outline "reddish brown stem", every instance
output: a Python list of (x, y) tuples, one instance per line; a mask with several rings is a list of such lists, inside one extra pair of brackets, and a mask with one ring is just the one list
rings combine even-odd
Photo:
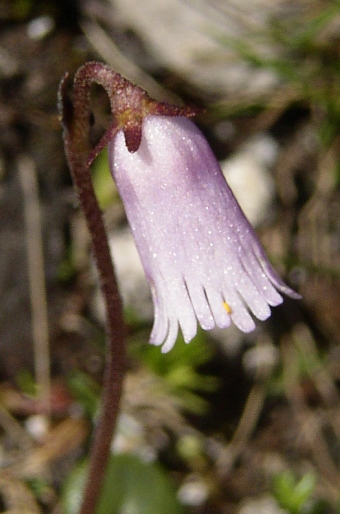
[(119, 412), (123, 381), (126, 366), (125, 345), (125, 327), (121, 302), (102, 215), (94, 191), (88, 162), (91, 151), (89, 144), (90, 116), (90, 86), (92, 82), (102, 82), (94, 75), (78, 75), (75, 80), (73, 95), (73, 103), (68, 100), (66, 89), (66, 78), (62, 81), (59, 92), (59, 107), (64, 128), (64, 141), (67, 158), (81, 206), (84, 212), (91, 237), (94, 256), (99, 273), (102, 291), (106, 306), (107, 328), (107, 348), (106, 363), (103, 386), (101, 413), (98, 422), (91, 453), (87, 482), (84, 493), (80, 514), (95, 514), (103, 484), (110, 451), (111, 443)]
[[(64, 130), (64, 141), (66, 154), (80, 202), (91, 234), (94, 255), (99, 272), (107, 313), (107, 359), (103, 390), (103, 403), (90, 461), (89, 475), (80, 514), (94, 514), (101, 491), (110, 450), (110, 445), (118, 414), (125, 365), (124, 324), (121, 304), (103, 221), (93, 188), (90, 172), (90, 165), (98, 153), (119, 130), (124, 130), (126, 146), (131, 153), (137, 151), (141, 142), (143, 117), (151, 114), (174, 116), (192, 116), (197, 112), (190, 108), (172, 106), (152, 100), (144, 90), (131, 83), (105, 65), (95, 62), (90, 62), (81, 67), (75, 75), (72, 101), (67, 98), (67, 74), (61, 84), (59, 91), (59, 107)], [(94, 149), (90, 147), (90, 87), (94, 82), (102, 86), (108, 94), (113, 116), (113, 123), (100, 142)]]

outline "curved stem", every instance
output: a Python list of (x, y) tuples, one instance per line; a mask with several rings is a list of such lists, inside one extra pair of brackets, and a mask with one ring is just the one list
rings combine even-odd
[(64, 128), (64, 142), (66, 155), (80, 203), (85, 215), (91, 238), (94, 257), (99, 273), (102, 291), (106, 307), (107, 327), (107, 339), (106, 362), (103, 386), (102, 405), (91, 453), (87, 482), (84, 493), (80, 514), (94, 514), (101, 492), (109, 456), (111, 443), (119, 411), (123, 380), (126, 366), (125, 343), (125, 326), (123, 316), (121, 299), (119, 293), (103, 219), (94, 191), (88, 161), (88, 157), (91, 150), (89, 143), (90, 117), (90, 86), (93, 81), (97, 82), (96, 76), (84, 78), (81, 82), (75, 82), (73, 104), (68, 100), (66, 92), (67, 81), (65, 77), (60, 86), (59, 93), (59, 108)]

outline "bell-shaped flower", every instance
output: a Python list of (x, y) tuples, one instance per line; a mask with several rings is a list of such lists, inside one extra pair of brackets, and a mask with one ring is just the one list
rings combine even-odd
[(183, 116), (148, 115), (143, 118), (141, 130), (141, 141), (137, 151), (129, 152), (123, 131), (119, 130), (109, 142), (109, 158), (111, 171), (124, 204), (128, 220), (151, 288), (154, 307), (154, 324), (150, 339), (151, 344), (162, 345), (162, 351), (167, 352), (174, 346), (180, 326), (185, 341), (189, 342), (196, 334), (197, 320), (203, 329), (208, 330), (217, 327), (226, 328), (233, 322), (241, 331), (250, 332), (255, 328), (253, 316), (261, 320), (267, 319), (271, 313), (270, 306), (276, 306), (283, 301), (281, 292), (295, 299), (301, 297), (284, 284), (270, 264), (257, 237), (225, 180), (219, 165), (202, 133), (189, 119)]

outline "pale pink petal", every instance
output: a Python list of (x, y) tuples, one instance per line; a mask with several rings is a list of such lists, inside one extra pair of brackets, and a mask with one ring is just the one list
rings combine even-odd
[(179, 325), (187, 343), (196, 335), (197, 320), (203, 329), (209, 330), (216, 326), (223, 328), (229, 326), (231, 320), (244, 332), (252, 331), (256, 325), (250, 312), (261, 321), (270, 316), (270, 307), (282, 302), (281, 292), (296, 299), (300, 296), (283, 283), (271, 266), (254, 231), (244, 215), (223, 176), (219, 165), (203, 135), (188, 118), (153, 115), (144, 117), (142, 128), (142, 139), (139, 149), (133, 153), (128, 152), (122, 130), (118, 132), (109, 145), (110, 167), (125, 206), (126, 212), (147, 277), (151, 286), (155, 312), (155, 318), (150, 340), (154, 344), (163, 345), (162, 351), (169, 351), (175, 343)]

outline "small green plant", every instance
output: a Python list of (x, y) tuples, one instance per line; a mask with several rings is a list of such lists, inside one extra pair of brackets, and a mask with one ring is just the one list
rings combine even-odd
[(215, 376), (208, 375), (201, 373), (200, 368), (209, 362), (212, 358), (214, 354), (213, 346), (208, 344), (205, 333), (200, 329), (190, 345), (185, 344), (181, 335), (179, 336), (176, 344), (172, 351), (166, 354), (162, 354), (157, 347), (140, 343), (129, 348), (129, 354), (143, 364), (150, 372), (163, 379), (164, 392), (174, 396), (179, 406), (188, 412), (200, 415), (205, 414), (208, 404), (201, 394), (215, 392), (219, 385), (219, 379)]
[(290, 471), (285, 471), (275, 477), (273, 484), (273, 494), (281, 508), (285, 509), (290, 514), (325, 514), (329, 511), (329, 507), (325, 501), (321, 499), (315, 499), (314, 497), (316, 482), (315, 476), (311, 473), (307, 473), (299, 479)]

